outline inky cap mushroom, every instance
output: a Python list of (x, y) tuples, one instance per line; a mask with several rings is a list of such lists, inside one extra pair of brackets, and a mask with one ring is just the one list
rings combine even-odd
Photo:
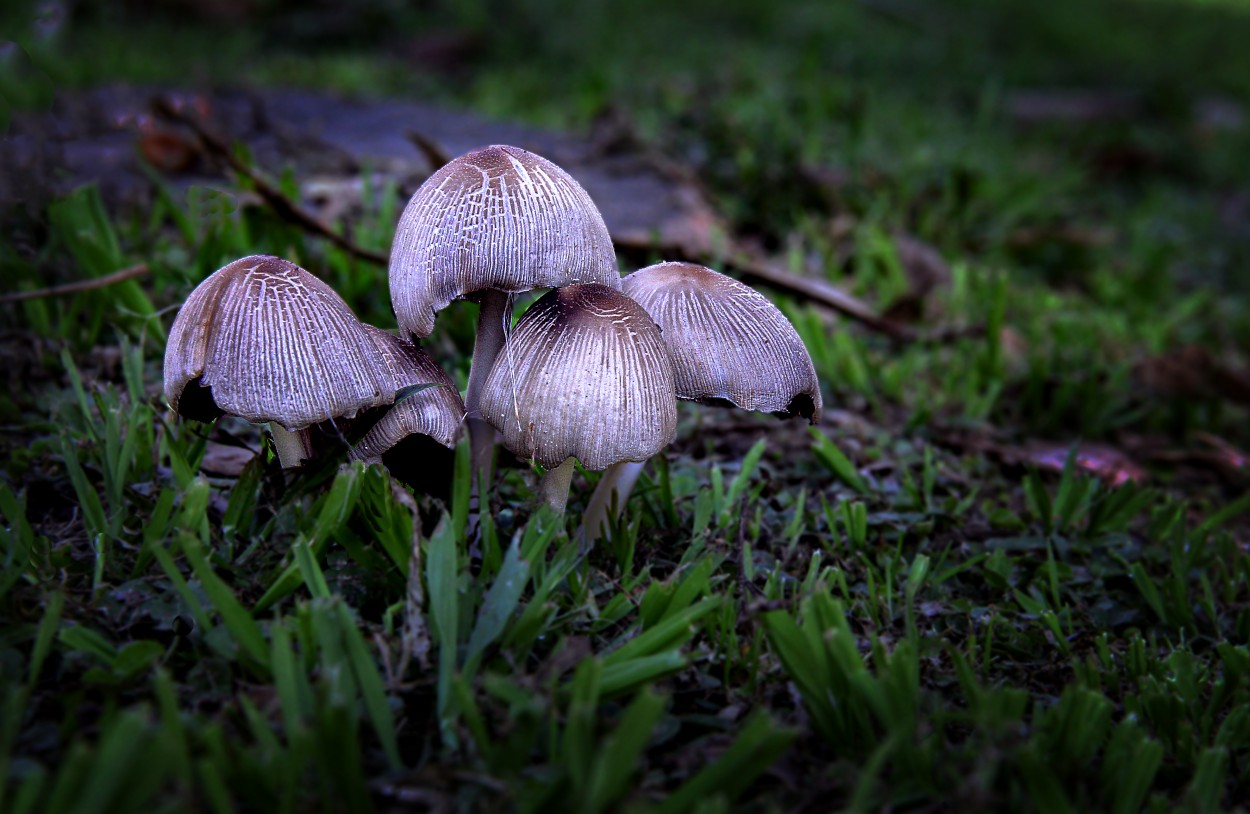
[[(464, 405), (452, 379), (422, 350), (407, 340), (366, 324), (366, 330), (376, 343), (384, 358), (399, 399), (374, 425), (352, 451), (350, 458), (371, 463), (380, 461), (383, 455), (408, 436), (415, 434), (426, 436), (444, 447), (453, 448), (465, 414)], [(404, 393), (410, 387), (417, 392)]]
[(623, 279), (623, 291), (642, 306), (661, 327), (674, 361), (678, 397), (708, 403), (728, 403), (744, 409), (805, 418), (816, 423), (823, 404), (812, 359), (791, 323), (767, 298), (738, 281), (707, 268), (689, 263), (665, 262), (636, 271)]
[[(383, 355), (344, 301), (325, 283), (296, 265), (276, 257), (252, 255), (229, 264), (208, 277), (190, 294), (171, 327), (165, 358), (164, 389), (169, 404), (179, 415), (206, 422), (227, 414), (296, 431), (329, 419), (352, 416), (364, 409), (389, 403), (395, 399)], [(284, 466), (298, 465), (298, 455), (282, 454)], [(280, 432), (274, 432), (281, 454), (284, 448)]]
[(502, 434), (504, 445), (518, 457), (538, 462), (556, 476), (556, 486), (543, 485), (544, 496), (558, 511), (563, 509), (574, 457), (590, 470), (601, 470), (617, 462), (646, 460), (672, 441), (676, 430), (676, 409), (672, 362), (655, 323), (638, 304), (607, 286), (589, 283), (552, 290), (531, 307), (517, 325), (487, 378), (482, 395), (482, 415)]
[(413, 195), (399, 221), (391, 255), (390, 286), (395, 312), (401, 328), (421, 338), (432, 333), (436, 313), (454, 300), (485, 290), (512, 293), (595, 281), (619, 290), (620, 284), (610, 237), (601, 215), (583, 188), (560, 167), (533, 153), (515, 147), (495, 145), (460, 156), (436, 171)]
[[(767, 412), (783, 417), (797, 416), (818, 422), (823, 402), (811, 357), (794, 328), (777, 307), (760, 294), (734, 279), (699, 265), (667, 261), (636, 271), (623, 279), (623, 292), (640, 303), (663, 330), (663, 338), (673, 357), (678, 398), (713, 404), (729, 404), (743, 409)], [(590, 542), (604, 534), (614, 493), (618, 508), (623, 505), (642, 469), (642, 464), (624, 463), (611, 467), (600, 480), (587, 505), (584, 528)]]
[(620, 289), (613, 247), (604, 220), (586, 192), (569, 174), (548, 160), (517, 147), (494, 145), (460, 156), (439, 169), (417, 190), (401, 215), (391, 253), (390, 286), (393, 304), (400, 328), (420, 338), (431, 334), (436, 313), (455, 299), (473, 297), (480, 305), (476, 340), (466, 394), (475, 473), (488, 476), (494, 435), (480, 418), (479, 394), (511, 323), (509, 295), (535, 289), (594, 282)]

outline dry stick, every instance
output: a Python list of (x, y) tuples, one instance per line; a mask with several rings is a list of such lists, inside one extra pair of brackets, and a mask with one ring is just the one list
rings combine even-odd
[(337, 232), (284, 194), (278, 186), (236, 156), (226, 141), (211, 132), (197, 119), (176, 109), (164, 99), (158, 99), (153, 102), (153, 109), (158, 115), (184, 125), (194, 132), (206, 152), (224, 162), (236, 173), (251, 181), (260, 197), (283, 219), (306, 230), (325, 238), (335, 245), (357, 258), (384, 265), (388, 264), (389, 254), (361, 247)]
[(105, 287), (148, 274), (150, 270), (146, 264), (139, 264), (100, 277), (82, 280), (46, 288), (8, 293), (0, 295), (0, 302), (5, 304), (37, 299), (70, 295)]
[(729, 259), (730, 266), (737, 269), (746, 282), (754, 280), (825, 305), (836, 311), (894, 339), (915, 339), (915, 331), (878, 315), (865, 303), (828, 282), (796, 275), (768, 263), (740, 256)]
[(408, 130), (404, 136), (419, 150), (430, 165), (431, 172), (436, 171), (451, 161), (452, 157), (434, 140), (415, 130)]
[[(949, 328), (932, 331), (919, 331), (874, 313), (868, 304), (825, 280), (821, 280), (791, 273), (767, 260), (757, 258), (744, 251), (737, 251), (724, 260), (727, 269), (736, 271), (746, 283), (759, 283), (797, 298), (807, 300), (834, 311), (896, 341), (936, 343), (985, 334), (985, 325), (971, 325), (964, 328)], [(709, 255), (689, 252), (681, 246), (667, 245), (656, 245), (650, 241), (623, 240), (613, 239), (617, 249), (650, 253), (659, 250), (675, 254), (677, 258), (695, 263), (708, 263), (715, 260)]]
[(921, 342), (940, 343), (964, 337), (974, 337), (985, 335), (984, 325), (944, 328), (930, 332), (923, 332), (878, 315), (864, 302), (827, 281), (793, 274), (773, 264), (740, 254), (726, 261), (730, 268), (736, 269), (746, 282), (756, 281), (769, 287), (825, 306), (899, 342)]

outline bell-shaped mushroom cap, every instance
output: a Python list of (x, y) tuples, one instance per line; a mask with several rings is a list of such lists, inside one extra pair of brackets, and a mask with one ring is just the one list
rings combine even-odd
[(661, 328), (674, 362), (679, 398), (713, 403), (726, 401), (745, 409), (806, 418), (815, 423), (823, 405), (818, 382), (810, 355), (792, 325), (775, 305), (753, 289), (727, 276), (693, 263), (665, 262), (636, 271), (623, 279), (623, 291), (643, 306)]
[(489, 146), (454, 159), (429, 177), (411, 198), (398, 223), (390, 260), (390, 287), (394, 307), (401, 329), (422, 338), (433, 331), (435, 314), (452, 301), (486, 289), (512, 293), (595, 281), (619, 290), (620, 280), (610, 237), (600, 213), (584, 189), (562, 169), (542, 157), (512, 146)]
[(672, 363), (657, 326), (638, 304), (609, 287), (589, 283), (549, 291), (524, 314), (498, 356), (482, 391), (482, 416), (502, 433), (504, 445), (520, 458), (535, 460), (550, 469), (575, 456), (588, 469), (601, 470), (616, 462), (646, 460), (672, 441), (676, 430), (676, 405)]
[(164, 387), (168, 404), (185, 417), (207, 421), (227, 413), (258, 423), (273, 422), (294, 431), (331, 418), (350, 417), (363, 409), (390, 403), (394, 397), (383, 355), (346, 303), (325, 283), (296, 265), (276, 257), (252, 255), (229, 264), (208, 277), (190, 294), (171, 327), (165, 358)]
[[(418, 434), (428, 436), (445, 447), (453, 447), (465, 414), (464, 405), (452, 379), (422, 350), (406, 340), (369, 325), (363, 326), (381, 350), (399, 399), (366, 434), (353, 450), (350, 457), (370, 463), (381, 460), (382, 455), (409, 435)], [(406, 388), (415, 388), (416, 392), (405, 394)], [(420, 390), (421, 385), (433, 385)]]

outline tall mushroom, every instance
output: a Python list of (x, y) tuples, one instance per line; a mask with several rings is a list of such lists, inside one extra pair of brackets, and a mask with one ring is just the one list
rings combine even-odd
[(268, 423), (284, 469), (296, 466), (312, 452), (307, 428), (326, 420), (353, 417), (364, 409), (391, 403), (396, 395), (381, 351), (348, 306), (328, 285), (293, 263), (272, 256), (249, 256), (231, 263), (206, 278), (188, 297), (171, 327), (164, 363), (164, 391), (174, 411), (193, 420), (210, 421), (226, 413), (257, 423)]
[(548, 470), (539, 490), (543, 501), (561, 513), (566, 505), (575, 458), (590, 470), (602, 470), (621, 461), (644, 461), (672, 441), (676, 430), (676, 408), (672, 360), (654, 322), (639, 305), (617, 291), (596, 283), (554, 289), (532, 306), (516, 326), (483, 386), (481, 404), (483, 416), (501, 433), (504, 445), (519, 458), (535, 461)]
[(465, 154), (437, 170), (413, 195), (399, 221), (390, 261), (390, 289), (400, 328), (421, 339), (432, 333), (436, 313), (456, 299), (474, 299), (480, 305), (477, 334), (466, 395), (466, 405), (476, 471), (488, 465), (493, 433), (480, 416), (480, 400), (484, 384), (510, 324), (509, 294), (579, 283), (599, 283), (617, 290), (621, 287), (613, 247), (602, 217), (584, 189), (562, 169), (540, 156), (515, 147), (496, 145)]
[[(678, 262), (664, 262), (636, 271), (623, 279), (623, 292), (640, 304), (661, 328), (674, 363), (678, 398), (769, 413), (785, 418), (802, 417), (815, 424), (823, 406), (812, 358), (791, 323), (770, 300), (738, 281), (700, 265)], [(606, 519), (613, 492), (618, 494), (618, 505), (623, 505), (642, 468), (642, 463), (624, 463), (606, 470), (588, 505), (585, 523), (591, 540), (598, 536)]]

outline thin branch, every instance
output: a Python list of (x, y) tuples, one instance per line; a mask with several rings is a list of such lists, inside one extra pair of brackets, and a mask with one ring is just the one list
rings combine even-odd
[(153, 102), (153, 108), (157, 115), (184, 125), (194, 132), (205, 151), (225, 163), (237, 174), (249, 180), (254, 186), (257, 193), (274, 211), (280, 218), (322, 237), (357, 258), (386, 266), (390, 254), (361, 247), (337, 232), (283, 193), (280, 188), (260, 172), (248, 165), (236, 156), (225, 140), (210, 131), (195, 117), (177, 109), (166, 100), (158, 99)]
[(432, 172), (437, 170), (450, 162), (452, 158), (440, 144), (416, 130), (408, 130), (405, 135), (408, 140), (418, 149), (429, 164)]
[[(735, 271), (745, 282), (761, 284), (778, 291), (828, 308), (896, 341), (911, 342), (941, 343), (964, 337), (976, 337), (984, 334), (984, 327), (979, 325), (922, 332), (879, 315), (866, 303), (828, 281), (794, 274), (775, 263), (754, 257), (746, 251), (736, 251), (722, 261), (726, 271)], [(715, 262), (715, 258), (691, 253), (681, 245), (658, 245), (651, 241), (622, 240), (614, 238), (614, 245), (622, 252), (636, 254), (651, 254), (658, 251), (675, 259), (704, 263)]]
[(878, 332), (899, 340), (913, 340), (917, 338), (912, 329), (876, 314), (867, 304), (847, 292), (824, 280), (797, 275), (787, 271), (778, 265), (740, 254), (729, 258), (728, 265), (740, 274), (746, 282), (758, 282), (772, 288), (821, 304)]
[(87, 291), (106, 287), (148, 274), (150, 270), (146, 264), (139, 264), (100, 277), (77, 281), (47, 288), (7, 293), (0, 296), (0, 303), (6, 304), (36, 299), (71, 295)]

